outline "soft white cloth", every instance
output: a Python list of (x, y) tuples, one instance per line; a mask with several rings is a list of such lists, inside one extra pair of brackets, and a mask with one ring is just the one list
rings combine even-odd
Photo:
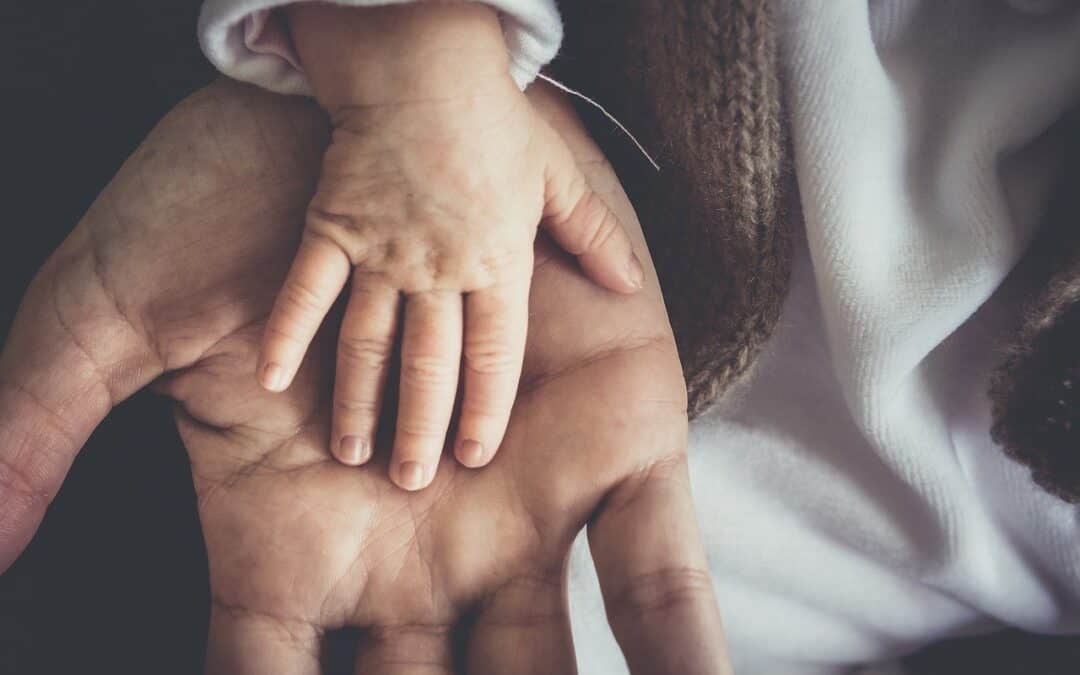
[[(282, 6), (308, 0), (205, 0), (199, 19), (198, 33), (201, 46), (208, 59), (225, 74), (235, 79), (256, 84), (277, 93), (311, 95), (310, 86), (297, 59), (286, 28), (279, 13), (272, 10)], [(499, 11), (509, 52), (511, 75), (522, 89), (534, 80), (541, 68), (554, 58), (562, 39), (562, 24), (554, 0), (481, 0)], [(416, 0), (330, 0), (335, 4), (347, 6), (373, 6), (399, 4)]]
[[(1052, 127), (1069, 107), (1080, 104), (1080, 5), (1030, 0), (782, 0), (780, 37), (805, 229), (779, 327), (749, 378), (691, 428), (691, 467), (695, 496), (737, 672), (743, 675), (847, 673), (854, 664), (883, 660), (948, 637), (1012, 626), (1032, 631), (1080, 633), (1080, 511), (1045, 494), (989, 440), (988, 374), (1000, 356), (995, 348), (1016, 330), (1021, 301), (1033, 291), (1021, 265), (1011, 277), (1045, 211), (1049, 190), (1060, 174), (1059, 137)], [(571, 599), (583, 673), (626, 672), (600, 618), (602, 609), (585, 553), (573, 556)]]
[[(1011, 626), (1038, 632), (1080, 632), (1080, 512), (1044, 494), (989, 439), (988, 375), (998, 356), (995, 347), (1017, 327), (1020, 304), (1033, 290), (1021, 267), (1013, 273), (1040, 221), (1061, 163), (1054, 123), (1080, 99), (1080, 8), (1075, 2), (1043, 0), (781, 0), (780, 37), (805, 227), (780, 324), (750, 376), (691, 428), (691, 468), (702, 527), (737, 670), (742, 675), (805, 675), (848, 672), (854, 665), (885, 660), (947, 637)], [(244, 44), (242, 25), (255, 11), (284, 1), (208, 1), (201, 26), (208, 53), (228, 73), (282, 91), (304, 92), (300, 73), (279, 57), (258, 56)], [(572, 618), (582, 672), (606, 675), (626, 671), (609, 631), (587, 553), (579, 541), (570, 565)], [(531, 53), (531, 73), (557, 49), (557, 23), (549, 0), (492, 2), (543, 49)]]

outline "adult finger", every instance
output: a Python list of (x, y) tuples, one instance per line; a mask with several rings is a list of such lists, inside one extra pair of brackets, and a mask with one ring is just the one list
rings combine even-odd
[(466, 660), (468, 673), (504, 673), (508, 675), (544, 675), (555, 673), (571, 675), (577, 672), (571, 633), (564, 575), (558, 570), (552, 574), (538, 574), (516, 578), (496, 591), (478, 612), (471, 627)]
[(461, 293), (434, 291), (410, 295), (406, 302), (401, 361), (399, 406), (390, 476), (397, 485), (407, 490), (417, 490), (427, 486), (433, 479), (445, 442), (456, 396), (462, 348), (462, 298)]
[(308, 232), (304, 236), (284, 284), (275, 301), (266, 329), (257, 366), (257, 377), (262, 387), (279, 393), (288, 387), (300, 366), (307, 348), (348, 279), (351, 268), (350, 260), (339, 246), (326, 237)]
[(213, 604), (208, 635), (205, 675), (318, 675), (320, 671), (320, 648), (321, 632), (307, 622), (277, 618), (259, 612)]
[(361, 464), (370, 458), (397, 328), (399, 292), (374, 276), (359, 271), (354, 274), (350, 297), (340, 330), (334, 390), (332, 449), (335, 456), (343, 463), (353, 465)]
[(657, 463), (622, 482), (612, 491), (588, 529), (590, 548), (596, 565), (609, 623), (634, 675), (677, 673), (692, 675), (719, 675), (731, 672), (718, 609), (691, 501), (685, 456)]
[(519, 283), (476, 291), (466, 296), (463, 359), (464, 393), (460, 413), (455, 451), (456, 458), (467, 467), (479, 467), (490, 461), (503, 439), (516, 395), (521, 372), (527, 332), (529, 283), (525, 280)]
[(455, 672), (452, 636), (450, 626), (410, 624), (401, 626), (369, 628), (362, 636), (358, 644), (355, 671), (356, 675), (450, 675)]
[[(62, 248), (30, 285), (0, 355), (0, 572), (5, 571), (27, 545), (83, 444), (113, 406), (155, 378), (163, 367), (146, 340), (121, 314), (95, 271), (95, 262), (85, 257), (63, 255)], [(71, 241), (76, 243), (80, 235), (77, 230)]]

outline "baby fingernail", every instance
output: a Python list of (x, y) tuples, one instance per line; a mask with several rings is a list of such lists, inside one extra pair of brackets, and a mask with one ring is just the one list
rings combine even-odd
[(424, 471), (423, 467), (420, 463), (413, 461), (407, 461), (401, 463), (398, 468), (398, 482), (401, 487), (407, 490), (417, 490), (423, 487), (424, 477)]
[(278, 364), (270, 363), (264, 367), (261, 380), (264, 387), (272, 391), (279, 391), (283, 385), (284, 377), (284, 371)]
[(356, 436), (346, 436), (341, 439), (340, 448), (340, 459), (345, 463), (355, 465), (359, 464), (367, 460), (369, 455), (368, 446), (362, 439)]
[(628, 264), (627, 272), (628, 278), (634, 287), (640, 289), (644, 287), (645, 275), (644, 269), (638, 257), (632, 253), (631, 258)]
[(458, 458), (465, 466), (472, 467), (478, 466), (483, 462), (484, 456), (484, 448), (479, 442), (471, 439), (466, 439), (462, 441), (457, 454)]

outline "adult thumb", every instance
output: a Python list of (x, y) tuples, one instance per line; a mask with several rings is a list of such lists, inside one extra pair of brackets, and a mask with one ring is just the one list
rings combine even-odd
[(153, 351), (124, 318), (97, 275), (90, 254), (72, 254), (70, 249), (83, 250), (77, 230), (36, 276), (23, 299), (0, 355), (0, 573), (7, 569), (30, 541), (82, 445), (115, 404), (146, 384), (161, 371)]

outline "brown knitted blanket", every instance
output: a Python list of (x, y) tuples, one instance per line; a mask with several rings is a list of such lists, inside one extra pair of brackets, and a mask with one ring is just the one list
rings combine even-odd
[[(562, 3), (568, 33), (562, 56), (554, 66), (557, 75), (572, 86), (588, 91), (638, 133), (645, 146), (657, 152), (664, 171), (657, 175), (622, 143), (608, 143), (610, 155), (639, 213), (660, 274), (687, 381), (691, 418), (702, 411), (748, 368), (775, 325), (789, 282), (791, 230), (798, 202), (790, 161), (779, 72), (772, 0), (595, 0)], [(1028, 254), (1047, 257), (1047, 292), (1032, 301), (1028, 317), (1003, 359), (992, 388), (995, 415), (994, 438), (1014, 458), (1030, 466), (1038, 484), (1067, 501), (1080, 502), (1080, 229), (1080, 199), (1054, 210), (1067, 227), (1044, 227), (1043, 242)], [(602, 143), (606, 132), (595, 129)]]

